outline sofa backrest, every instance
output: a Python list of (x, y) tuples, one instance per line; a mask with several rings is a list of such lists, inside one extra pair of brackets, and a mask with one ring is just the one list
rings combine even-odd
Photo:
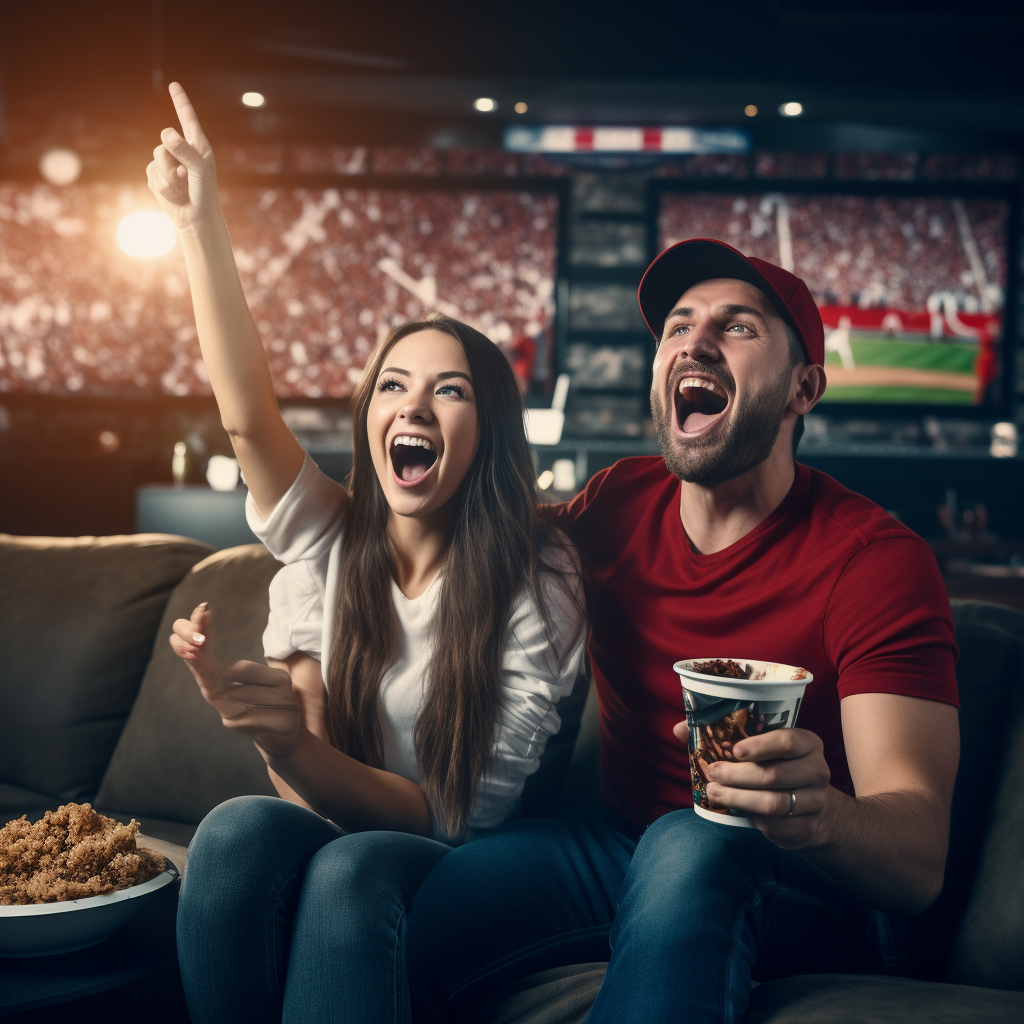
[[(963, 815), (953, 823), (957, 841), (974, 840), (979, 853), (965, 880), (970, 883), (946, 969), (946, 979), (972, 985), (1024, 991), (1024, 611), (968, 601), (953, 609), (958, 619), (958, 642), (962, 650), (957, 674), (969, 671), (965, 663), (974, 655), (989, 662), (994, 676), (999, 658), (993, 653), (1009, 640), (1016, 650), (1007, 660), (1006, 686), (991, 686), (983, 703), (961, 713), (961, 756), (957, 798), (961, 806), (976, 801), (987, 806), (986, 818), (977, 825)], [(973, 634), (983, 631), (987, 642), (975, 652), (966, 643), (968, 627)], [(948, 883), (956, 865), (947, 866)]]
[(241, 794), (274, 794), (265, 763), (249, 738), (224, 727), (217, 712), (204, 700), (187, 666), (173, 652), (168, 641), (175, 618), (187, 618), (200, 602), (208, 600), (211, 614), (210, 640), (219, 656), (230, 662), (242, 659), (263, 662), (262, 635), (269, 612), (268, 587), (280, 564), (259, 544), (221, 550), (193, 566), (171, 595), (150, 648), (151, 657), (137, 697), (96, 797), (97, 806), (137, 816), (196, 824), (218, 803)]
[(180, 537), (157, 535), (65, 538), (4, 536), (0, 534), (0, 706), (3, 718), (3, 737), (0, 743), (0, 783), (40, 796), (48, 806), (93, 798), (134, 700), (151, 651), (153, 635), (171, 592), (190, 568), (213, 550), (209, 546)]

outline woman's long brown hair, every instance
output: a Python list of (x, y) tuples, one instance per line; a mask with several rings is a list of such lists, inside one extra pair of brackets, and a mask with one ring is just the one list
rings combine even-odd
[[(368, 407), (388, 351), (401, 339), (419, 331), (436, 330), (458, 339), (466, 355), (476, 399), (480, 438), (476, 455), (453, 501), (459, 502), (452, 539), (444, 561), (433, 631), (433, 649), (422, 708), (414, 732), (422, 786), (435, 821), (448, 836), (462, 836), (471, 812), (476, 783), (493, 746), (501, 706), (500, 671), (513, 602), (528, 590), (549, 624), (540, 588), (541, 571), (556, 571), (539, 559), (538, 551), (565, 543), (557, 532), (539, 522), (535, 509), (535, 468), (523, 424), (523, 402), (513, 373), (501, 350), (481, 333), (455, 319), (439, 316), (398, 326), (375, 352), (353, 398), (353, 467), (349, 479), (344, 541), (345, 552), (338, 585), (337, 618), (328, 670), (327, 727), (334, 746), (371, 766), (384, 767), (379, 704), (380, 681), (396, 655), (396, 623), (391, 591), (393, 566), (388, 537), (389, 508), (372, 463), (367, 430)], [(563, 578), (566, 591), (575, 597), (580, 589)]]

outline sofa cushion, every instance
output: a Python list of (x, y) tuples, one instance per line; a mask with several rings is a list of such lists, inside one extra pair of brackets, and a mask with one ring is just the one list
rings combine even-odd
[[(970, 896), (949, 962), (948, 979), (969, 984), (1024, 991), (1024, 805), (1024, 679), (1019, 679), (1016, 689), (1008, 693), (988, 724), (992, 731), (979, 733), (976, 744), (963, 743), (961, 764), (975, 762), (986, 786), (996, 789), (984, 843)], [(1007, 733), (996, 727), (1009, 724)], [(1023, 624), (1024, 613), (1018, 613)]]
[(1015, 1024), (1024, 1018), (1024, 994), (998, 991), (989, 989), (897, 978), (850, 975), (804, 975), (777, 980), (754, 988), (743, 1024), (907, 1024), (973, 1024), (982, 1020), (988, 1024)]
[(188, 539), (161, 535), (65, 538), (0, 536), (0, 706), (8, 726), (0, 747), (0, 782), (48, 795), (47, 805), (90, 799), (95, 793), (133, 703), (152, 648), (153, 636), (171, 591), (192, 565), (210, 553), (210, 547)]
[(96, 797), (97, 806), (120, 809), (135, 816), (197, 824), (215, 805), (240, 794), (274, 794), (264, 762), (249, 738), (224, 728), (216, 711), (206, 703), (186, 665), (173, 652), (168, 641), (174, 619), (188, 616), (203, 599), (209, 602), (212, 619), (211, 633), (223, 658), (262, 661), (262, 634), (269, 613), (268, 586), (279, 565), (261, 545), (247, 545), (218, 552), (195, 565), (170, 596), (152, 648), (152, 656), (133, 708)]
[[(589, 963), (556, 968), (530, 976), (505, 988), (467, 1017), (467, 1024), (583, 1024), (596, 997), (607, 968), (606, 963)], [(644, 1019), (641, 1012), (636, 1019)]]
[[(919, 974), (929, 980), (946, 980), (946, 964), (954, 937), (966, 907), (986, 836), (990, 814), (1007, 752), (1005, 736), (1011, 721), (1006, 709), (1014, 707), (1014, 693), (1019, 684), (1021, 669), (1020, 645), (1016, 637), (1002, 628), (977, 620), (975, 603), (962, 603), (954, 607), (957, 642), (960, 652), (956, 671), (961, 704), (960, 720), (961, 754), (951, 811), (950, 840), (942, 894), (914, 923), (921, 951)], [(983, 750), (984, 756), (973, 756)]]

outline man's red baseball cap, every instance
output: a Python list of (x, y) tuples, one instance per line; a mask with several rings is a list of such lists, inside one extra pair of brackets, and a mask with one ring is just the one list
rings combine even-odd
[(780, 267), (754, 257), (747, 257), (728, 244), (715, 239), (695, 238), (677, 243), (660, 254), (648, 268), (639, 286), (638, 299), (641, 311), (650, 330), (660, 340), (666, 318), (684, 292), (701, 281), (718, 278), (733, 278), (750, 283), (766, 295), (782, 319), (794, 329), (802, 341), (812, 364), (824, 364), (824, 329), (819, 311), (804, 281)]

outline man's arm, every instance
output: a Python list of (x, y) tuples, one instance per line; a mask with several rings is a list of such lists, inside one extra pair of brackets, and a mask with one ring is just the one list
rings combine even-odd
[[(829, 785), (829, 772), (819, 737), (804, 729), (782, 729), (741, 741), (733, 748), (739, 763), (721, 761), (709, 766), (708, 796), (720, 805), (750, 811), (758, 828), (775, 844), (800, 852), (854, 896), (870, 905), (910, 916), (922, 912), (941, 890), (948, 841), (950, 805), (959, 756), (958, 712), (950, 704), (893, 694), (863, 693), (844, 698), (841, 707), (846, 753), (856, 794), (853, 798)], [(687, 734), (684, 722), (675, 731), (680, 740)]]

